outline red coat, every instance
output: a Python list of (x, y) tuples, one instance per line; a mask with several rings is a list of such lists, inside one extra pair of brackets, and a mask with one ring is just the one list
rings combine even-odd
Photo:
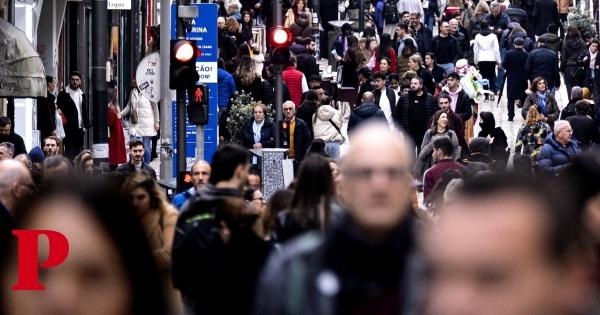
[(289, 66), (282, 73), (282, 80), (287, 84), (292, 102), (294, 102), (295, 106), (298, 107), (301, 105), (301, 97), (303, 92), (302, 89), (302, 81), (303, 73), (295, 69), (295, 67)]
[(110, 129), (109, 142), (109, 165), (116, 165), (127, 162), (127, 155), (124, 136), (123, 127), (121, 121), (117, 116), (117, 113), (114, 107), (109, 107), (108, 112), (108, 125)]

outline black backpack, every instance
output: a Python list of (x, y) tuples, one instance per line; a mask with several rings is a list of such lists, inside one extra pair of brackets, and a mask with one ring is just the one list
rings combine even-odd
[(395, 3), (391, 1), (386, 1), (384, 5), (384, 17), (385, 23), (390, 24), (394, 24), (399, 22), (399, 16), (397, 7)]

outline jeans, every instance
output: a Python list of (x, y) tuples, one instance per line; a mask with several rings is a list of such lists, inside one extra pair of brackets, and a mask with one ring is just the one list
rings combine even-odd
[(455, 65), (452, 63), (447, 63), (443, 64), (438, 64), (440, 67), (444, 68), (444, 69), (447, 75), (448, 74), (452, 72), (455, 71)]
[[(495, 91), (499, 92), (503, 92), (501, 91), (502, 87), (502, 82), (504, 78), (505, 72), (505, 70), (500, 66), (498, 69), (498, 73), (496, 77), (495, 90)], [(500, 50), (501, 61), (503, 62), (504, 60), (506, 49), (502, 48)]]
[(144, 162), (145, 164), (149, 164), (151, 159), (151, 143), (152, 137), (146, 136), (142, 137), (136, 136), (130, 136), (130, 141), (135, 139), (140, 140), (143, 142), (144, 148)]
[(340, 158), (340, 142), (338, 141), (335, 141), (331, 142), (327, 142), (325, 143), (326, 147), (325, 148), (327, 153), (332, 159), (336, 159), (336, 160)]

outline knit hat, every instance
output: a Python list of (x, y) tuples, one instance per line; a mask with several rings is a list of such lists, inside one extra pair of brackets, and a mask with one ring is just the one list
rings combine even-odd
[(521, 47), (524, 46), (524, 40), (521, 38), (516, 38), (514, 41), (514, 45), (517, 46)]
[(478, 152), (482, 152), (488, 154), (490, 153), (490, 148), (489, 139), (487, 138), (479, 137), (475, 137), (471, 142), (469, 147), (472, 154), (473, 153)]
[(43, 163), (45, 159), (45, 156), (43, 151), (39, 146), (35, 146), (30, 150), (29, 155), (33, 163)]

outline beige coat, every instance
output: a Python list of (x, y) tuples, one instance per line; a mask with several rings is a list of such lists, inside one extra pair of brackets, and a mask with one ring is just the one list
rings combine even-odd
[[(288, 28), (295, 22), (293, 10), (294, 9), (290, 8), (285, 15), (284, 27), (288, 27)], [(313, 26), (312, 25), (312, 15), (309, 8), (305, 8), (304, 11), (305, 12), (307, 13), (308, 17), (309, 27)]]

